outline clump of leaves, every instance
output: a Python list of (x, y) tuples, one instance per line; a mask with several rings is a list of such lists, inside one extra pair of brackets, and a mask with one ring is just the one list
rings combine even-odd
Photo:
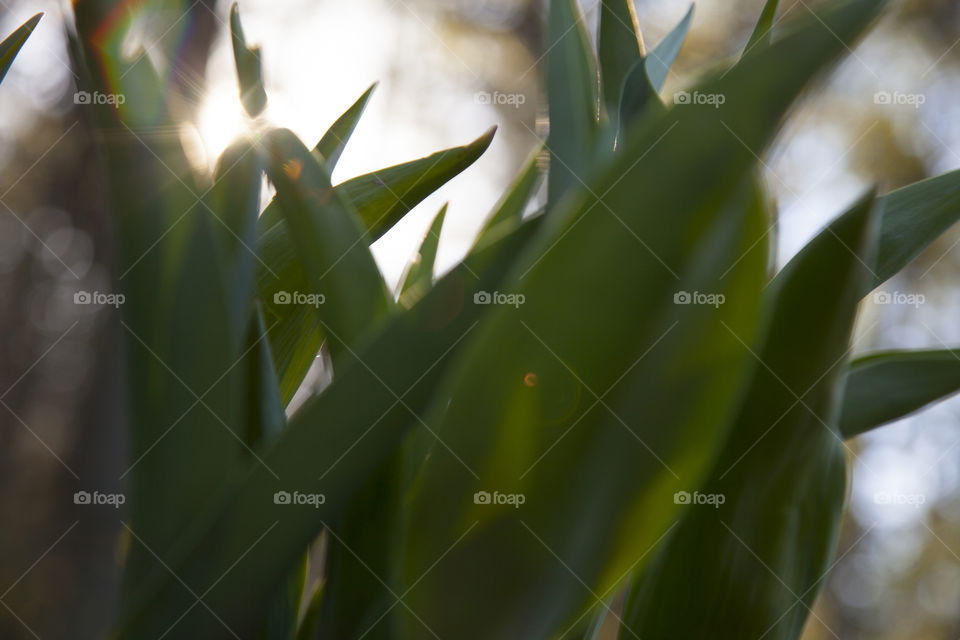
[[(176, 124), (163, 99), (163, 83), (148, 59), (121, 56), (122, 38), (105, 38), (80, 4), (76, 57), (86, 88), (126, 93), (125, 104), (91, 106), (97, 126), (130, 134), (101, 137), (119, 249), (131, 432), (129, 538), (117, 638), (594, 638), (607, 615), (616, 616), (622, 638), (797, 638), (833, 555), (845, 494), (845, 439), (921, 408), (960, 389), (959, 361), (954, 352), (885, 353), (850, 361), (850, 338), (860, 300), (907, 264), (960, 216), (960, 173), (947, 174), (880, 197), (867, 192), (770, 280), (767, 273), (771, 212), (758, 176), (758, 158), (771, 143), (791, 106), (815, 77), (845, 55), (884, 5), (877, 0), (846, 0), (771, 33), (777, 2), (768, 2), (743, 59), (700, 80), (683, 104), (664, 105), (658, 95), (693, 14), (647, 53), (629, 1), (603, 0), (596, 56), (573, 0), (551, 0), (546, 65), (550, 120), (547, 205), (525, 218), (541, 173), (533, 159), (496, 207), (465, 261), (437, 279), (433, 263), (446, 209), (438, 213), (399, 292), (387, 289), (368, 246), (433, 191), (472, 164), (490, 144), (492, 130), (472, 143), (334, 185), (329, 177), (374, 88), (370, 88), (310, 150), (289, 130), (275, 129), (230, 145), (209, 177), (192, 172), (177, 141), (147, 134)], [(267, 104), (258, 48), (247, 46), (235, 8), (230, 19), (243, 104), (256, 117)], [(334, 381), (291, 413), (287, 406), (324, 344)], [(320, 535), (325, 539), (324, 583), (305, 593), (309, 549)], [(684, 491), (724, 496), (716, 510), (684, 505)], [(277, 190), (274, 200), (260, 212), (260, 183), (265, 173)], [(3, 72), (27, 33), (0, 45)], [(628, 587), (622, 616), (608, 603)], [(715, 304), (687, 304), (705, 292)]]

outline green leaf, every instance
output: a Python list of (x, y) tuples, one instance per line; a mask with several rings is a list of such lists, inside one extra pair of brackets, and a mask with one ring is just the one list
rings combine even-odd
[(218, 490), (239, 465), (244, 445), (237, 390), (242, 378), (242, 369), (235, 366), (240, 356), (230, 332), (229, 305), (218, 260), (220, 223), (215, 220), (213, 213), (197, 208), (180, 223), (175, 231), (186, 235), (176, 270), (149, 293), (159, 299), (158, 306), (164, 312), (162, 329), (153, 335), (142, 335), (136, 324), (138, 317), (124, 319), (133, 363), (133, 377), (139, 383), (133, 386), (132, 415), (139, 417), (132, 431), (131, 463), (124, 476), (130, 475), (130, 528), (133, 538), (125, 565), (124, 596), (134, 592), (152, 571), (162, 569), (161, 562), (179, 536), (206, 510)]
[(768, 46), (772, 39), (772, 32), (779, 3), (779, 0), (767, 0), (765, 4), (760, 17), (749, 39), (744, 52), (745, 55), (758, 46)]
[[(650, 165), (640, 162), (606, 198), (610, 206), (631, 224), (629, 233), (611, 216), (597, 215), (592, 228), (574, 226), (563, 243), (546, 254), (540, 241), (529, 253), (545, 257), (521, 281), (502, 290), (527, 297), (519, 308), (496, 307), (465, 349), (462, 362), (425, 420), (445, 445), (434, 447), (414, 491), (401, 587), (418, 616), (441, 637), (457, 628), (459, 638), (550, 637), (592, 601), (589, 590), (605, 592), (661, 530), (672, 509), (656, 507), (656, 497), (673, 495), (674, 473), (698, 475), (708, 463), (745, 368), (747, 352), (722, 328), (721, 319), (750, 334), (763, 281), (763, 250), (752, 253), (721, 283), (717, 276), (763, 234), (764, 220), (758, 197), (740, 190), (718, 211), (704, 205), (688, 210), (692, 217), (677, 227), (692, 230), (694, 237), (656, 233), (655, 216), (631, 217), (626, 213), (642, 171), (654, 180), (652, 169), (664, 157), (651, 153)], [(716, 292), (738, 301), (737, 307), (683, 307), (673, 304), (677, 289)], [(523, 494), (527, 508), (474, 505), (476, 493)], [(684, 273), (677, 283), (632, 234), (648, 239), (651, 249)], [(605, 260), (593, 266), (570, 256), (587, 241), (586, 253), (603, 246)], [(406, 620), (410, 637), (426, 637), (418, 620)], [(432, 561), (449, 548), (444, 560), (418, 581)], [(600, 269), (623, 274), (613, 282), (597, 276)], [(682, 210), (667, 207), (659, 212), (682, 219)], [(615, 165), (608, 179), (623, 175), (624, 165)], [(687, 406), (664, 400), (681, 396), (690, 400)], [(604, 335), (606, 341), (583, 340), (583, 335)], [(650, 310), (645, 313), (614, 313), (614, 309)]]
[(247, 362), (246, 414), (245, 441), (251, 446), (258, 446), (276, 439), (286, 426), (286, 418), (278, 384), (274, 374), (274, 365), (268, 338), (268, 331), (261, 305), (257, 301), (254, 313), (254, 320), (251, 324), (245, 355)]
[[(753, 184), (756, 158), (773, 139), (783, 117), (808, 80), (841, 55), (874, 15), (875, 3), (863, 0), (836, 6), (779, 43), (697, 89), (727, 96), (724, 106), (679, 105), (625, 139), (622, 154), (584, 191), (579, 190), (546, 216), (545, 228), (499, 292), (526, 296), (523, 305), (494, 307), (476, 332), (424, 421), (444, 444), (435, 446), (411, 493), (410, 525), (403, 557), (401, 591), (411, 588), (404, 600), (436, 635), (463, 638), (552, 637), (566, 620), (593, 603), (590, 593), (606, 593), (669, 526), (677, 511), (672, 494), (685, 483), (696, 486), (714, 458), (741, 392), (765, 268), (763, 199)], [(722, 293), (730, 303), (718, 306), (672, 304), (681, 291)], [(474, 503), (478, 491), (525, 496), (523, 506)], [(429, 636), (419, 620), (404, 615), (406, 638)]]
[(637, 125), (640, 118), (649, 111), (655, 114), (662, 114), (665, 109), (656, 89), (651, 82), (647, 68), (647, 60), (644, 59), (632, 68), (626, 78), (619, 107), (619, 130), (616, 135), (617, 140), (624, 140)]
[(312, 151), (317, 155), (317, 159), (324, 165), (328, 173), (332, 173), (348, 141), (364, 112), (371, 96), (379, 83), (374, 82), (348, 110), (341, 115), (327, 131)]
[[(348, 203), (333, 189), (323, 168), (291, 131), (279, 129), (266, 134), (265, 141), (270, 157), (267, 172), (276, 187), (279, 208), (287, 224), (293, 245), (310, 287), (307, 291), (291, 291), (275, 299), (276, 306), (308, 305), (331, 327), (337, 338), (331, 342), (331, 352), (335, 363), (345, 352), (359, 348), (359, 341), (374, 326), (386, 317), (391, 303), (386, 287)], [(315, 297), (303, 300), (297, 294)]]
[[(918, 182), (889, 193), (879, 199), (878, 204), (881, 214), (879, 245), (875, 261), (869, 267), (870, 277), (862, 283), (861, 298), (904, 268), (927, 247), (960, 219), (960, 171), (955, 171)], [(841, 215), (829, 224), (805, 246), (804, 251), (819, 251), (818, 246), (833, 243), (839, 226), (846, 223)]]
[(259, 213), (263, 165), (262, 158), (251, 142), (241, 141), (228, 146), (219, 159), (215, 171), (215, 180), (207, 197), (207, 209), (216, 219), (214, 227), (219, 244), (218, 258), (223, 270), (223, 283), (229, 306), (228, 325), (235, 349), (239, 351), (240, 345), (248, 330), (251, 306), (254, 294), (254, 280), (256, 255), (257, 221)]
[(299, 610), (305, 587), (309, 568), (309, 553), (303, 553), (300, 560), (283, 583), (278, 593), (274, 595), (268, 609), (266, 622), (261, 637), (265, 640), (295, 640), (299, 618)]
[(854, 205), (831, 239), (801, 252), (786, 266), (764, 295), (769, 326), (756, 358), (755, 373), (729, 437), (706, 484), (685, 486), (685, 496), (674, 499), (691, 506), (647, 570), (638, 574), (627, 602), (620, 637), (765, 637), (777, 640), (797, 639), (835, 552), (845, 494), (846, 468), (844, 446), (837, 429), (838, 402), (862, 284), (876, 246), (879, 218), (872, 193)]
[(15, 58), (24, 44), (39, 22), (44, 13), (37, 13), (0, 43), (0, 83), (4, 79)]
[(646, 67), (652, 86), (658, 91), (663, 87), (670, 68), (677, 56), (687, 36), (694, 14), (694, 5), (692, 4), (683, 18), (646, 57)]
[[(257, 293), (263, 302), (268, 317), (276, 321), (270, 333), (271, 345), (275, 357), (284, 405), (290, 401), (316, 357), (323, 340), (319, 319), (312, 309), (299, 305), (280, 305), (275, 302), (278, 293), (305, 290), (308, 286), (307, 278), (299, 262), (278, 204), (271, 202), (260, 216), (258, 250), (261, 263), (257, 276)], [(335, 187), (334, 191), (352, 203), (366, 234), (365, 242), (372, 242), (417, 204), (473, 163), (488, 148), (494, 133), (493, 128), (471, 144), (445, 150), (424, 158), (388, 168), (350, 180)]]
[(550, 122), (550, 131), (547, 145), (550, 155), (548, 186), (548, 211), (552, 210), (563, 195), (572, 187), (580, 187), (588, 172), (594, 155), (598, 123), (598, 75), (593, 52), (576, 0), (551, 0), (547, 25), (546, 59), (547, 91)]
[(850, 438), (909, 415), (960, 391), (960, 351), (946, 350), (896, 351), (876, 353), (855, 360), (850, 366), (839, 424), (843, 438)]
[[(250, 447), (261, 447), (276, 440), (286, 426), (286, 419), (278, 385), (274, 373), (274, 367), (269, 345), (268, 334), (261, 306), (257, 303), (255, 307), (244, 356), (246, 360), (246, 389), (245, 440)], [(263, 630), (259, 637), (265, 640), (293, 640), (297, 627), (300, 605), (309, 569), (309, 554), (305, 553), (300, 562), (290, 573), (278, 592), (272, 598)]]
[(883, 210), (880, 241), (877, 259), (871, 278), (862, 290), (864, 295), (894, 275), (913, 260), (924, 249), (960, 219), (960, 171), (956, 171), (918, 182), (887, 194), (880, 201)]
[(658, 94), (664, 83), (670, 67), (678, 54), (689, 30), (695, 6), (691, 5), (685, 17), (671, 30), (651, 53), (636, 63), (625, 78), (619, 109), (619, 127), (618, 140), (624, 140), (640, 116), (649, 108), (661, 112), (664, 106)]
[(402, 459), (398, 449), (374, 472), (351, 500), (343, 514), (327, 524), (328, 550), (325, 562), (325, 594), (319, 618), (320, 624), (313, 640), (339, 640), (343, 638), (392, 638), (391, 624), (386, 615), (396, 604), (395, 591), (383, 581), (392, 581), (398, 542), (397, 535), (403, 523), (402, 487), (399, 481)]
[(601, 7), (598, 53), (605, 106), (609, 117), (613, 119), (612, 126), (616, 127), (617, 108), (620, 102), (621, 88), (630, 69), (643, 58), (644, 48), (634, 6), (632, 0), (603, 0)]
[(313, 589), (300, 622), (296, 636), (296, 640), (313, 640), (313, 636), (316, 629), (323, 599), (324, 587), (323, 583), (318, 583)]
[(487, 242), (502, 237), (520, 226), (528, 204), (535, 193), (543, 175), (538, 160), (543, 148), (538, 148), (531, 156), (503, 197), (495, 207), (478, 234), (475, 246), (482, 246)]
[(240, 98), (246, 112), (252, 117), (260, 115), (267, 106), (267, 98), (263, 81), (260, 47), (248, 47), (240, 20), (237, 3), (232, 3), (230, 11), (230, 26), (234, 57), (240, 91)]
[(353, 203), (371, 241), (381, 236), (415, 206), (475, 162), (488, 148), (496, 131), (496, 125), (470, 144), (441, 151), (420, 159), (383, 169), (354, 178), (338, 185), (337, 190)]
[(409, 307), (411, 302), (423, 296), (432, 284), (436, 257), (441, 233), (448, 205), (444, 204), (435, 217), (422, 240), (417, 254), (412, 261), (408, 269), (401, 280), (400, 293), (401, 304)]
[[(497, 243), (475, 253), (441, 279), (427, 295), (411, 309), (394, 314), (381, 332), (323, 393), (309, 400), (292, 418), (282, 436), (262, 454), (264, 463), (235, 479), (218, 507), (212, 508), (165, 558), (177, 577), (165, 569), (154, 571), (151, 582), (130, 596), (135, 605), (125, 609), (115, 636), (126, 639), (156, 637), (168, 631), (171, 622), (190, 610), (175, 627), (178, 637), (219, 637), (226, 632), (221, 622), (242, 636), (262, 622), (263, 604), (327, 521), (337, 516), (379, 465), (391, 454), (422, 410), (462, 342), (487, 307), (471, 304), (475, 293), (496, 288), (517, 252), (539, 226), (534, 220)], [(278, 491), (324, 494), (326, 500), (316, 508), (274, 504), (274, 494)], [(197, 599), (184, 586), (204, 595), (204, 605), (217, 613), (219, 620), (202, 607), (191, 608)], [(268, 469), (282, 470), (282, 481), (273, 477)]]

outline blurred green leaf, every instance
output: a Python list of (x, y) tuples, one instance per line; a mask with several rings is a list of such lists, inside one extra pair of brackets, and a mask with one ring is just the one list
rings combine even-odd
[(349, 139), (360, 120), (372, 95), (378, 84), (375, 82), (359, 97), (355, 103), (334, 122), (314, 148), (314, 153), (325, 167), (328, 173), (332, 173)]
[[(758, 156), (773, 139), (785, 113), (809, 79), (842, 54), (875, 14), (876, 4), (862, 0), (835, 6), (762, 53), (697, 88), (703, 93), (726, 95), (724, 105), (678, 105), (627, 138), (621, 154), (587, 190), (577, 190), (546, 218), (544, 229), (499, 293), (525, 295), (524, 304), (495, 306), (464, 349), (463, 356), (425, 421), (440, 437), (414, 487), (401, 590), (412, 587), (405, 600), (434, 634), (462, 638), (553, 637), (560, 625), (593, 603), (590, 592), (604, 596), (668, 527), (675, 511), (673, 492), (685, 485), (698, 487), (736, 407), (748, 352), (765, 264), (763, 199), (752, 184)], [(716, 292), (731, 303), (714, 306), (673, 304), (682, 292)], [(484, 504), (483, 492), (525, 496), (523, 506)], [(428, 637), (424, 624), (405, 615), (406, 637)]]
[(240, 91), (240, 98), (246, 112), (252, 117), (256, 117), (262, 113), (267, 104), (267, 97), (264, 86), (260, 53), (260, 47), (248, 47), (240, 20), (238, 7), (237, 3), (232, 3), (230, 11), (230, 26), (234, 57)]
[(267, 611), (267, 618), (263, 634), (259, 636), (267, 640), (296, 640), (300, 606), (306, 583), (309, 567), (309, 553), (303, 553), (300, 560), (283, 583), (278, 593), (274, 595)]
[(37, 13), (0, 43), (0, 83), (3, 80), (18, 53), (43, 16), (43, 13)]
[[(455, 628), (460, 638), (551, 637), (591, 600), (583, 584), (602, 594), (660, 532), (670, 511), (675, 473), (697, 475), (709, 459), (745, 368), (746, 352), (723, 327), (721, 319), (750, 335), (763, 280), (763, 250), (750, 253), (721, 283), (716, 277), (764, 233), (760, 198), (739, 190), (719, 211), (703, 204), (687, 210), (691, 216), (682, 226), (695, 236), (656, 234), (653, 214), (642, 220), (631, 218), (630, 234), (611, 216), (598, 215), (590, 230), (585, 222), (568, 233), (569, 242), (543, 254), (545, 237), (527, 255), (544, 259), (520, 281), (528, 285), (504, 290), (527, 297), (519, 308), (496, 307), (465, 349), (462, 361), (425, 420), (444, 445), (435, 446), (414, 489), (402, 587), (421, 620), (406, 620), (409, 637), (428, 637), (425, 625), (441, 636)], [(572, 258), (573, 249), (590, 240), (618, 261), (602, 263), (622, 274), (615, 284), (597, 277), (592, 264)], [(641, 162), (607, 198), (616, 211), (624, 212), (641, 173), (656, 181), (651, 168), (664, 158), (653, 152), (650, 166)], [(721, 308), (674, 305), (674, 296), (681, 290), (716, 292), (738, 302)], [(477, 492), (524, 495), (523, 507), (475, 504)], [(650, 248), (685, 274), (676, 282), (651, 253), (638, 249), (634, 233), (647, 239)], [(613, 309), (649, 309), (649, 315), (611, 313)], [(583, 340), (584, 335), (605, 335), (610, 341)], [(623, 174), (623, 166), (615, 165), (608, 180)], [(681, 209), (667, 208), (664, 215), (681, 216)], [(686, 248), (668, 246), (670, 242), (690, 241)], [(685, 397), (683, 406), (663, 399)], [(425, 571), (443, 553), (444, 561)]]
[(616, 135), (617, 140), (621, 141), (625, 139), (636, 126), (642, 115), (649, 111), (655, 114), (662, 114), (665, 109), (656, 89), (651, 83), (647, 69), (647, 63), (646, 58), (633, 67), (627, 75), (623, 88), (621, 102), (619, 106), (619, 130)]
[(478, 234), (475, 246), (482, 246), (487, 242), (497, 239), (519, 227), (527, 207), (538, 187), (543, 175), (538, 161), (542, 148), (538, 148), (530, 157), (502, 198), (495, 207)]
[(911, 414), (960, 391), (960, 351), (944, 350), (924, 351), (895, 351), (876, 353), (855, 360), (850, 366), (839, 424), (842, 437), (850, 438)]
[(603, 0), (601, 7), (598, 53), (604, 100), (607, 114), (612, 120), (611, 124), (615, 129), (617, 125), (617, 109), (620, 102), (621, 90), (628, 72), (634, 65), (642, 60), (644, 52), (640, 30), (632, 0)]
[(399, 545), (397, 534), (403, 522), (402, 485), (396, 480), (400, 477), (402, 458), (399, 450), (393, 452), (382, 465), (371, 473), (365, 483), (352, 498), (344, 512), (327, 524), (328, 548), (325, 564), (325, 593), (319, 617), (319, 624), (313, 640), (338, 640), (349, 638), (389, 639), (395, 637), (387, 615), (396, 603), (395, 591), (388, 586), (395, 581), (396, 550)]
[[(315, 158), (290, 131), (279, 129), (266, 134), (265, 141), (270, 157), (267, 172), (276, 187), (279, 208), (287, 224), (295, 251), (309, 284), (308, 290), (283, 292), (273, 302), (285, 305), (308, 304), (329, 325), (338, 337), (330, 343), (334, 362), (346, 352), (359, 348), (359, 340), (386, 317), (391, 304), (388, 292), (349, 204), (330, 186), (329, 177)], [(298, 300), (298, 293), (316, 297), (315, 302)]]
[(164, 321), (163, 330), (154, 337), (142, 337), (135, 325), (125, 323), (130, 351), (137, 352), (132, 373), (144, 395), (135, 395), (134, 415), (139, 416), (134, 432), (129, 479), (131, 489), (130, 526), (133, 536), (125, 568), (125, 594), (134, 592), (148, 573), (162, 567), (156, 557), (164, 558), (178, 537), (209, 505), (211, 500), (239, 463), (243, 444), (237, 391), (243, 369), (235, 367), (240, 356), (230, 333), (229, 304), (218, 259), (222, 224), (214, 219), (215, 213), (197, 208), (178, 225), (177, 231), (186, 235), (186, 242), (178, 256), (178, 265), (167, 288), (150, 293), (158, 298)]
[(547, 25), (546, 60), (547, 90), (550, 130), (547, 145), (550, 155), (548, 186), (548, 211), (552, 210), (563, 195), (573, 187), (580, 187), (587, 174), (594, 156), (598, 122), (598, 78), (597, 65), (581, 13), (575, 0), (550, 0)]
[(638, 573), (627, 602), (620, 637), (765, 637), (777, 640), (798, 639), (835, 550), (845, 494), (846, 469), (843, 443), (838, 432), (839, 393), (846, 371), (847, 354), (862, 286), (876, 246), (879, 215), (871, 193), (853, 206), (830, 238), (805, 248), (788, 264), (765, 292), (768, 329), (757, 355), (755, 373), (729, 437), (706, 485), (690, 485), (675, 500), (688, 505), (686, 514), (645, 572)]
[(861, 292), (865, 295), (894, 275), (913, 260), (923, 250), (960, 219), (960, 171), (955, 171), (909, 185), (885, 195), (880, 201), (883, 210), (880, 241), (877, 259), (871, 278)]
[(261, 305), (257, 301), (254, 312), (254, 319), (251, 324), (245, 354), (247, 362), (247, 387), (245, 393), (247, 402), (246, 413), (245, 441), (251, 446), (258, 446), (272, 441), (277, 438), (287, 424), (280, 392), (274, 372), (274, 366), (269, 344), (267, 327)]
[(767, 0), (764, 6), (760, 17), (749, 39), (744, 52), (745, 55), (758, 46), (764, 46), (769, 44), (772, 39), (772, 32), (779, 3), (779, 0)]
[[(266, 207), (259, 221), (258, 253), (262, 263), (257, 275), (257, 293), (263, 302), (267, 316), (276, 322), (270, 333), (271, 345), (275, 357), (283, 400), (286, 406), (298, 388), (320, 349), (323, 337), (317, 314), (302, 305), (282, 305), (276, 303), (278, 293), (305, 290), (308, 286), (308, 281), (299, 261), (279, 206), (274, 201)], [(388, 168), (350, 180), (335, 187), (334, 191), (351, 202), (366, 233), (365, 243), (374, 241), (414, 206), (473, 163), (489, 146), (495, 129), (491, 129), (477, 140), (467, 145), (445, 150), (424, 158)]]
[(422, 240), (417, 254), (412, 261), (407, 271), (401, 279), (400, 294), (400, 302), (405, 306), (410, 306), (411, 302), (423, 296), (432, 284), (436, 257), (441, 233), (448, 205), (444, 204), (433, 220)]
[(254, 279), (256, 255), (257, 221), (259, 213), (262, 176), (264, 168), (261, 156), (250, 141), (242, 141), (231, 144), (223, 153), (217, 163), (214, 183), (207, 197), (209, 212), (218, 218), (215, 225), (218, 242), (218, 260), (223, 270), (223, 286), (229, 306), (227, 327), (235, 348), (239, 352), (241, 342), (248, 331), (251, 306), (254, 295)]
[[(261, 307), (258, 302), (255, 307), (244, 356), (246, 360), (246, 390), (245, 440), (250, 447), (261, 447), (277, 439), (287, 424), (274, 371), (274, 367), (269, 345), (268, 334)], [(267, 619), (262, 632), (258, 637), (267, 640), (294, 640), (299, 616), (299, 610), (309, 566), (309, 555), (305, 553), (300, 562), (290, 573), (278, 593), (274, 594), (268, 609)]]
[(683, 18), (646, 57), (646, 67), (652, 86), (658, 91), (663, 87), (670, 68), (677, 56), (687, 36), (694, 14), (694, 5), (692, 4)]
[(684, 42), (692, 20), (694, 7), (692, 4), (686, 15), (664, 38), (650, 54), (639, 61), (631, 68), (624, 81), (619, 109), (619, 129), (617, 140), (624, 140), (641, 115), (649, 108), (660, 113), (664, 108), (658, 94), (662, 87), (671, 66)]
[[(262, 605), (327, 521), (339, 514), (356, 491), (391, 453), (422, 411), (453, 356), (486, 307), (472, 304), (474, 293), (496, 288), (519, 249), (525, 245), (538, 225), (528, 222), (514, 233), (476, 253), (437, 282), (431, 291), (411, 309), (394, 314), (380, 333), (323, 393), (311, 399), (295, 414), (280, 439), (262, 454), (264, 463), (237, 477), (217, 508), (212, 508), (165, 558), (177, 577), (167, 570), (155, 570), (152, 581), (132, 595), (137, 606), (125, 610), (115, 637), (127, 639), (154, 637), (169, 631), (170, 621), (184, 615), (175, 627), (178, 637), (229, 637), (223, 623), (240, 635), (261, 623)], [(316, 508), (274, 503), (276, 491), (324, 494), (325, 500)], [(191, 592), (204, 594), (204, 607), (190, 608), (197, 598)], [(274, 477), (269, 469), (283, 470), (282, 481)]]
[(298, 630), (296, 636), (296, 640), (312, 640), (317, 624), (323, 599), (324, 585), (321, 581), (314, 587), (301, 618)]

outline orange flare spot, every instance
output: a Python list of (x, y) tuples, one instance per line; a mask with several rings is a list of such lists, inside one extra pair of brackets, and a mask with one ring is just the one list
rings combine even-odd
[(295, 181), (299, 179), (301, 173), (303, 168), (303, 164), (301, 160), (297, 159), (293, 159), (285, 163), (283, 167), (284, 172), (288, 178)]

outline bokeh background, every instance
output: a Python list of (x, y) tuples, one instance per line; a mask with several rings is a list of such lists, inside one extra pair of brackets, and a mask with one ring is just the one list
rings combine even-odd
[[(67, 1), (0, 0), (0, 32), (7, 34), (38, 10), (46, 13), (0, 90), (0, 448), (0, 638), (87, 638), (101, 635), (113, 613), (123, 512), (94, 517), (73, 508), (79, 477), (121, 490), (125, 451), (118, 320), (112, 310), (72, 304), (74, 291), (111, 291), (112, 250), (94, 141), (79, 104), (67, 48), (71, 8)], [(394, 282), (433, 215), (446, 200), (451, 202), (440, 246), (439, 269), (447, 269), (464, 254), (488, 211), (545, 134), (542, 70), (542, 2), (534, 0), (242, 0), (241, 9), (249, 41), (263, 45), (270, 120), (291, 128), (310, 145), (375, 80), (381, 84), (336, 170), (334, 182), (471, 140), (495, 123), (500, 127), (494, 143), (479, 162), (418, 208), (374, 247), (377, 261)], [(874, 183), (884, 191), (960, 166), (960, 5), (953, 0), (898, 0), (878, 28), (795, 111), (775, 150), (763, 160), (766, 183), (780, 213), (775, 238), (781, 265), (827, 221)], [(960, 400), (952, 400), (855, 441), (850, 506), (834, 565), (804, 638), (919, 640), (960, 638)], [(187, 126), (153, 135), (180, 137), (198, 168), (212, 165), (218, 153), (248, 125), (240, 108), (225, 22), (227, 3), (200, 0), (138, 24), (127, 43), (133, 56), (141, 46), (161, 66), (177, 55), (174, 80)], [(891, 299), (872, 297), (863, 305), (855, 349), (960, 347), (960, 232), (954, 229), (928, 250), (906, 272), (881, 288)], [(764, 0), (698, 0), (692, 30), (663, 92), (668, 101), (702, 71), (740, 53)], [(637, 0), (637, 12), (647, 45), (654, 45), (687, 11), (686, 0)], [(781, 18), (819, 4), (813, 0), (781, 0)], [(595, 24), (597, 0), (580, 1), (588, 21)], [(489, 98), (496, 93), (521, 97), (503, 105)]]

